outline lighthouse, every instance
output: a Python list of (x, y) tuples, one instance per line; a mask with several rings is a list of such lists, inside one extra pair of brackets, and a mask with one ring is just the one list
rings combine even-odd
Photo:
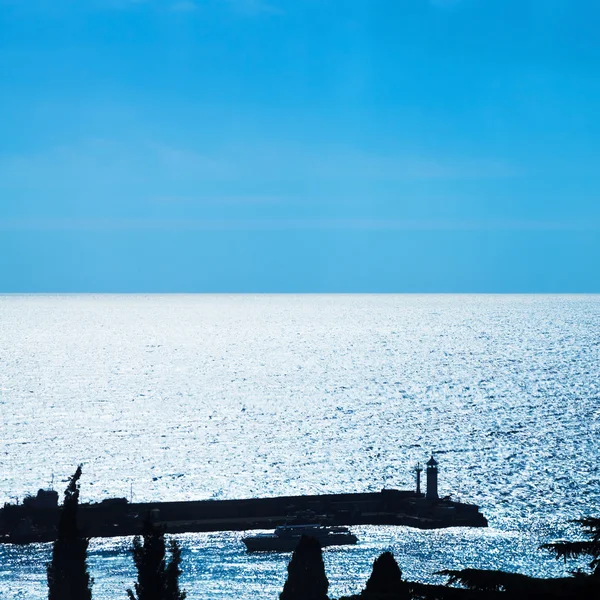
[(438, 491), (438, 468), (437, 470), (438, 463), (432, 455), (430, 459), (427, 463), (426, 477), (427, 483), (426, 495), (426, 499), (431, 500), (439, 500)]

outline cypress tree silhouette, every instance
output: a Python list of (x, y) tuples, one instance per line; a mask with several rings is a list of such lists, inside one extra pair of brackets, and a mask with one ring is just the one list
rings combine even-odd
[(54, 542), (51, 562), (47, 565), (48, 595), (48, 600), (92, 600), (91, 587), (93, 581), (89, 575), (86, 562), (89, 539), (83, 536), (78, 528), (77, 519), (79, 503), (79, 482), (82, 472), (82, 467), (80, 464), (75, 473), (70, 479), (64, 495), (64, 501), (60, 516), (56, 541)]
[(280, 595), (280, 600), (327, 600), (328, 581), (325, 572), (320, 544), (316, 538), (307, 536), (302, 536), (288, 566), (288, 577), (284, 585), (283, 591)]
[(409, 598), (409, 591), (406, 583), (402, 579), (402, 573), (392, 553), (390, 552), (385, 552), (374, 561), (372, 573), (361, 596), (372, 598), (386, 597), (393, 596), (394, 599)]
[(176, 541), (172, 541), (170, 547), (172, 554), (172, 559), (167, 566), (166, 559), (166, 550), (164, 534), (164, 530), (153, 522), (148, 515), (144, 522), (142, 530), (142, 537), (138, 536), (134, 538), (132, 551), (136, 568), (138, 573), (138, 581), (134, 584), (135, 594), (131, 589), (127, 590), (129, 600), (182, 600), (186, 599), (186, 593), (179, 590), (178, 578), (180, 574), (181, 552), (179, 546)]
[(171, 559), (166, 568), (165, 575), (165, 600), (185, 600), (187, 595), (185, 591), (180, 591), (179, 586), (179, 577), (182, 572), (180, 568), (181, 560), (181, 550), (179, 545), (176, 540), (171, 540), (170, 545)]

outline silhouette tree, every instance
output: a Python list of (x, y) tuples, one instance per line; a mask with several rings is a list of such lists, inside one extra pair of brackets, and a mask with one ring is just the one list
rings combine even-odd
[(600, 597), (600, 518), (587, 518), (574, 521), (580, 525), (589, 539), (585, 541), (561, 541), (542, 545), (541, 547), (564, 559), (587, 556), (592, 558), (590, 566), (592, 572), (591, 576), (579, 571), (572, 573), (576, 576), (553, 579), (542, 579), (530, 577), (520, 574), (489, 570), (467, 569), (457, 571), (447, 570), (440, 573), (449, 577), (449, 584), (459, 583), (469, 589), (484, 592), (503, 592), (515, 599), (524, 598), (556, 598), (567, 599), (575, 598), (579, 600)]
[(390, 552), (384, 552), (374, 561), (372, 573), (361, 596), (371, 598), (379, 598), (392, 597), (395, 599), (400, 599), (409, 598), (409, 591), (406, 583), (402, 579), (402, 573), (392, 553)]
[(92, 600), (91, 588), (93, 581), (89, 575), (86, 562), (89, 539), (81, 535), (77, 521), (79, 503), (79, 482), (83, 466), (79, 465), (75, 473), (70, 479), (64, 495), (64, 500), (60, 515), (57, 537), (54, 543), (51, 562), (47, 565), (48, 600)]
[(179, 545), (176, 540), (171, 540), (170, 545), (171, 559), (166, 568), (165, 575), (165, 600), (185, 600), (187, 593), (179, 590), (179, 577), (182, 572), (180, 568), (181, 560), (181, 550)]
[(512, 573), (496, 570), (466, 569), (461, 570), (442, 570), (438, 574), (447, 576), (449, 585), (458, 583), (471, 590), (476, 590), (484, 592), (508, 592), (515, 594), (525, 591), (531, 592), (540, 591), (540, 585), (544, 584), (546, 580), (538, 579), (517, 573)]
[[(476, 598), (496, 598), (509, 597), (513, 600), (582, 600), (599, 597), (598, 590), (598, 585), (594, 584), (593, 578), (588, 576), (566, 577), (550, 579), (532, 577), (517, 573), (511, 573), (494, 570), (466, 569), (462, 570), (445, 570), (438, 573), (449, 577), (448, 585), (459, 583), (472, 592), (477, 592), (483, 596), (472, 596)], [(413, 586), (413, 589), (425, 588), (428, 586)], [(446, 588), (456, 593), (457, 588)], [(442, 593), (439, 598), (445, 597)]]
[(138, 573), (138, 581), (134, 584), (135, 594), (131, 589), (127, 590), (129, 600), (184, 600), (187, 594), (179, 590), (178, 578), (180, 574), (181, 552), (176, 540), (171, 542), (172, 559), (167, 566), (166, 559), (166, 550), (164, 534), (164, 530), (153, 522), (149, 515), (144, 522), (142, 529), (142, 535), (134, 538), (132, 551), (134, 559), (134, 563)]
[(572, 522), (579, 524), (583, 529), (585, 534), (589, 539), (585, 541), (563, 541), (541, 545), (541, 548), (550, 551), (558, 558), (562, 558), (566, 561), (569, 558), (574, 558), (584, 556), (593, 557), (589, 565), (594, 577), (600, 579), (600, 518), (587, 517)]
[(329, 584), (325, 572), (321, 546), (316, 538), (308, 536), (302, 536), (288, 566), (288, 576), (279, 600), (328, 600), (327, 592)]

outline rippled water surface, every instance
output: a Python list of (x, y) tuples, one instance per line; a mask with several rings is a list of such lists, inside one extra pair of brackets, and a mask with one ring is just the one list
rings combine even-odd
[[(435, 570), (465, 566), (506, 569), (547, 576), (561, 574), (577, 566), (554, 561), (537, 548), (540, 543), (575, 533), (567, 520), (600, 511), (599, 435), (600, 431), (600, 296), (199, 296), (0, 296), (0, 410), (2, 415), (0, 502), (12, 501), (49, 484), (53, 475), (58, 490), (79, 462), (84, 462), (83, 501), (133, 494), (134, 500), (229, 498), (282, 494), (378, 490), (384, 487), (413, 488), (412, 466), (434, 450), (440, 463), (440, 492), (479, 505), (491, 524), (487, 530), (457, 529), (427, 532), (391, 527), (357, 527), (358, 546), (328, 549), (325, 558), (332, 598), (361, 588), (376, 555), (391, 548), (408, 578), (436, 582)], [(179, 535), (184, 549), (184, 584), (190, 599), (277, 597), (285, 579), (288, 555), (246, 555), (238, 533)], [(44, 566), (49, 558), (48, 545), (0, 547), (0, 598), (42, 599), (46, 596)], [(123, 598), (134, 578), (129, 539), (93, 540), (90, 555), (96, 600)]]

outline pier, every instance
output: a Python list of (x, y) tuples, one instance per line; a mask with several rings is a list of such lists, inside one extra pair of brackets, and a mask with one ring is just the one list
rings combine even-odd
[[(84, 535), (91, 537), (114, 537), (140, 534), (143, 519), (150, 518), (171, 534), (194, 532), (239, 531), (258, 529), (271, 529), (290, 521), (310, 518), (331, 525), (390, 525), (429, 529), (453, 527), (487, 527), (487, 520), (476, 505), (461, 503), (437, 496), (437, 462), (432, 458), (427, 464), (427, 494), (420, 491), (420, 467), (417, 467), (417, 491), (386, 489), (376, 492), (307, 495), (231, 500), (131, 503), (124, 498), (109, 499), (99, 503), (81, 504), (79, 510), (79, 522)], [(60, 510), (57, 493), (41, 490), (36, 497), (30, 498), (20, 505), (5, 505), (0, 511), (0, 543), (50, 542), (55, 539)]]

